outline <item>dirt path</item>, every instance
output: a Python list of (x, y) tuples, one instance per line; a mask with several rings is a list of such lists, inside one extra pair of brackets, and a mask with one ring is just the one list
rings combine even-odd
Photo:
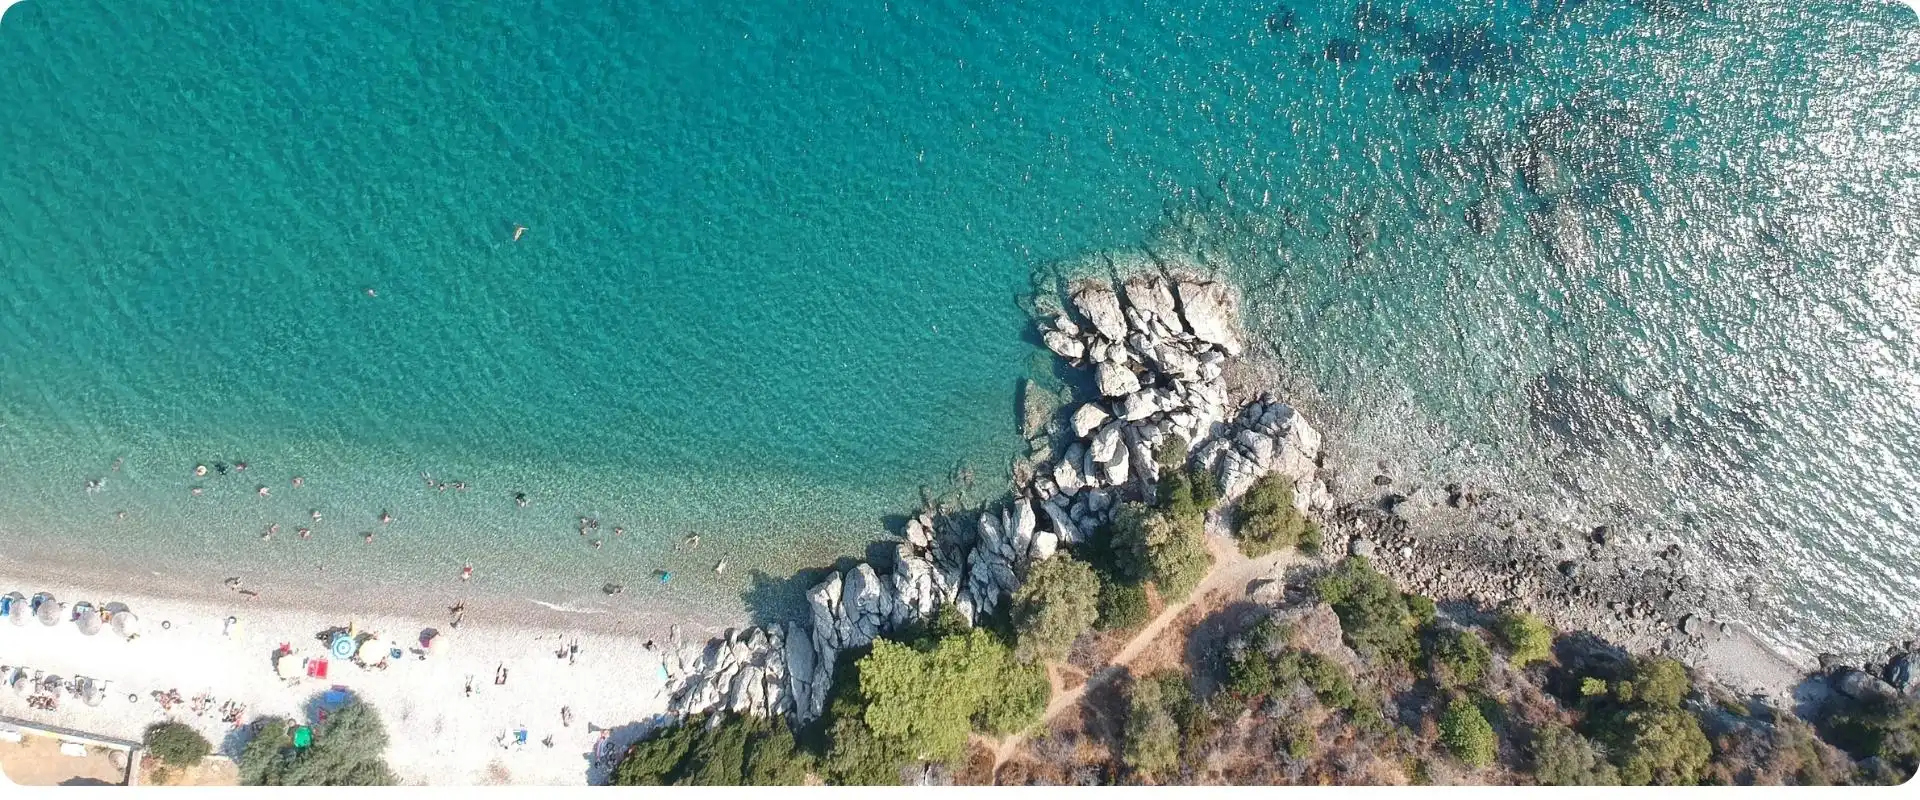
[[(1236, 595), (1244, 593), (1246, 584), (1257, 578), (1273, 574), (1285, 565), (1301, 559), (1294, 550), (1286, 549), (1253, 560), (1241, 555), (1230, 537), (1211, 533), (1205, 538), (1214, 558), (1214, 565), (1204, 579), (1184, 600), (1167, 606), (1122, 647), (1116, 655), (1090, 673), (1080, 687), (1064, 691), (1055, 670), (1049, 664), (1048, 673), (1053, 693), (1041, 720), (1033, 729), (1042, 730), (1061, 712), (1078, 704), (1088, 690), (1118, 674), (1119, 668), (1127, 666), (1159, 638), (1169, 625), (1176, 621), (1192, 602), (1220, 589), (1228, 589)], [(995, 749), (995, 770), (1009, 758), (1025, 738), (1023, 734), (1014, 734), (1001, 740)]]

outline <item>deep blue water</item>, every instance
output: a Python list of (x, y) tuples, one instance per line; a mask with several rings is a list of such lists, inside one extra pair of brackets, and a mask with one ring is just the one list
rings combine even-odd
[[(1511, 485), (1573, 521), (1620, 518), (1711, 552), (1772, 601), (1752, 620), (1778, 637), (1842, 646), (1895, 634), (1920, 614), (1920, 548), (1906, 502), (1920, 452), (1920, 230), (1920, 74), (1912, 13), (1896, 5), (1673, 1), (1262, 3), (439, 3), (27, 0), (0, 31), (0, 529), (28, 556), (78, 547), (207, 582), (247, 569), (372, 584), (445, 579), (472, 562), (485, 584), (579, 599), (666, 567), (685, 578), (644, 592), (700, 601), (737, 594), (756, 568), (775, 575), (855, 549), (963, 467), (990, 493), (1018, 452), (1017, 381), (1047, 368), (1023, 335), (1019, 300), (1038, 265), (1143, 242), (1198, 251), (1242, 282), (1269, 354), (1294, 370), (1355, 454), (1378, 451)], [(239, 461), (247, 472), (195, 480), (194, 464)], [(601, 519), (599, 550), (574, 530), (581, 514)], [(670, 547), (693, 530), (707, 543), (696, 557)], [(435, 492), (420, 472), (473, 487)], [(292, 534), (319, 508), (311, 542)]]

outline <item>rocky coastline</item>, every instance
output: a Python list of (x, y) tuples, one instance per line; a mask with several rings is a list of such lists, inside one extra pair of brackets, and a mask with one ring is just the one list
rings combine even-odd
[(733, 631), (703, 643), (682, 641), (676, 628), (665, 658), (671, 713), (682, 716), (724, 711), (810, 722), (825, 711), (838, 654), (927, 619), (941, 605), (953, 605), (970, 624), (985, 621), (1021, 583), (1029, 567), (1083, 541), (1128, 500), (1152, 502), (1158, 470), (1170, 452), (1213, 474), (1229, 504), (1264, 473), (1279, 473), (1293, 485), (1296, 507), (1325, 527), (1324, 556), (1363, 555), (1403, 586), (1457, 607), (1453, 613), (1471, 616), (1508, 603), (1527, 608), (1562, 630), (1589, 630), (1634, 652), (1678, 658), (1736, 693), (1790, 706), (1810, 686), (1857, 698), (1920, 694), (1914, 643), (1889, 649), (1880, 661), (1824, 656), (1819, 664), (1769, 649), (1736, 622), (1739, 599), (1700, 582), (1681, 546), (1605, 524), (1579, 528), (1530, 514), (1497, 493), (1461, 482), (1426, 480), (1385, 461), (1366, 469), (1328, 463), (1319, 431), (1291, 404), (1275, 397), (1249, 365), (1235, 288), (1181, 257), (1133, 254), (1095, 259), (1097, 274), (1065, 278), (1062, 301), (1044, 292), (1034, 301), (1037, 339), (1086, 385), (1090, 400), (1070, 402), (1035, 432), (1035, 458), (1016, 467), (1010, 494), (978, 508), (928, 507), (907, 520), (887, 564), (859, 563), (834, 571), (808, 589), (805, 618)]

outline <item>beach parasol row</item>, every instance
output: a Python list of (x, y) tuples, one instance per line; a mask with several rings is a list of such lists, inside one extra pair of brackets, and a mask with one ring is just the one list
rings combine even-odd
[(50, 628), (70, 618), (83, 635), (92, 636), (109, 627), (119, 636), (130, 640), (140, 636), (139, 619), (125, 603), (114, 602), (98, 608), (90, 602), (80, 601), (65, 609), (51, 593), (39, 592), (28, 598), (17, 590), (0, 596), (0, 616), (4, 616), (15, 626), (25, 626), (31, 616)]

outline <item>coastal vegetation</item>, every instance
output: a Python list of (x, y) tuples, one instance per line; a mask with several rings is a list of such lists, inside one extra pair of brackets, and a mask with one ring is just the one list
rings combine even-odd
[(1024, 663), (1061, 659), (1074, 641), (1091, 628), (1099, 617), (1100, 580), (1088, 564), (1069, 557), (1057, 557), (1034, 565), (1030, 570), (1026, 580), (1013, 595), (1012, 619), (1016, 634), (1015, 655)]
[(799, 785), (814, 766), (813, 758), (797, 746), (793, 732), (782, 721), (725, 714), (690, 718), (632, 746), (613, 771), (612, 784), (621, 786), (664, 785), (732, 786), (749, 785)]
[(1317, 553), (1320, 547), (1321, 535), (1319, 525), (1296, 508), (1294, 491), (1291, 482), (1276, 474), (1270, 473), (1256, 480), (1241, 501), (1235, 534), (1240, 552), (1249, 557), (1259, 557), (1278, 549), (1297, 547), (1309, 554)]
[(167, 766), (178, 768), (193, 766), (212, 752), (211, 744), (200, 733), (184, 723), (170, 721), (154, 724), (145, 730), (142, 741), (145, 748)]
[(311, 730), (311, 741), (302, 747), (296, 740), (297, 727), (286, 719), (269, 717), (256, 721), (257, 731), (243, 750), (237, 762), (241, 784), (256, 786), (370, 786), (395, 784), (395, 777), (382, 756), (388, 744), (388, 734), (375, 708), (355, 697), (327, 713)]

